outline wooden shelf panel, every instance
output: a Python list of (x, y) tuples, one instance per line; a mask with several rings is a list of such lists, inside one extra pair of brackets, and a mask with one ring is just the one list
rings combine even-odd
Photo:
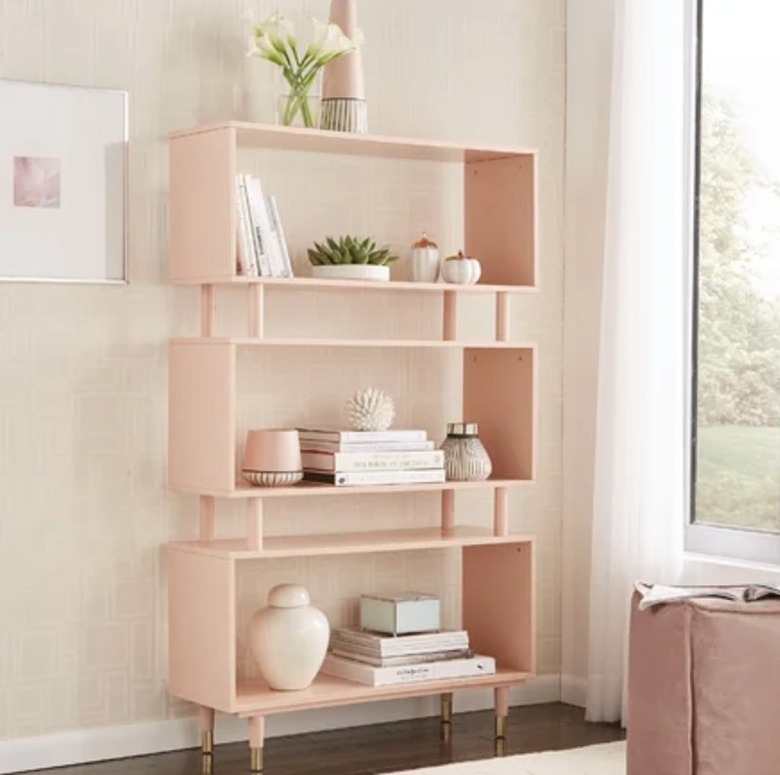
[(318, 347), (355, 348), (388, 348), (399, 349), (416, 348), (461, 350), (466, 349), (531, 350), (535, 348), (534, 343), (495, 341), (484, 342), (456, 340), (449, 341), (441, 340), (326, 339), (320, 338), (265, 338), (261, 339), (246, 337), (185, 337), (171, 339), (171, 345), (231, 345), (245, 347)]
[(230, 560), (374, 553), (438, 549), (501, 544), (532, 543), (533, 537), (513, 535), (495, 536), (489, 529), (469, 526), (457, 526), (445, 535), (439, 527), (327, 534), (311, 534), (292, 536), (265, 537), (263, 551), (247, 549), (246, 539), (217, 540), (210, 542), (177, 542), (169, 544), (170, 548)]
[(297, 289), (334, 290), (354, 289), (365, 290), (414, 292), (472, 294), (506, 293), (515, 294), (535, 294), (540, 291), (536, 286), (483, 284), (463, 285), (443, 283), (430, 283), (392, 280), (387, 282), (382, 282), (363, 280), (335, 280), (307, 277), (277, 278), (238, 276), (225, 277), (192, 277), (173, 279), (173, 284), (190, 285), (234, 285), (245, 286), (258, 284), (275, 288)]
[(237, 145), (245, 147), (260, 147), (277, 150), (343, 154), (383, 158), (462, 163), (480, 162), (535, 155), (538, 150), (531, 148), (478, 146), (421, 139), (372, 135), (364, 135), (234, 121), (209, 124), (172, 133), (169, 139), (174, 140), (207, 133), (235, 130)]
[(308, 496), (328, 496), (399, 493), (452, 491), (482, 489), (512, 488), (534, 484), (533, 480), (517, 479), (501, 479), (497, 478), (484, 481), (471, 481), (467, 482), (453, 481), (430, 484), (407, 484), (337, 487), (333, 485), (310, 482), (305, 482), (289, 487), (265, 487), (253, 486), (243, 483), (237, 483), (235, 489), (227, 490), (170, 485), (170, 489), (176, 492), (230, 499), (303, 497)]
[(308, 689), (294, 692), (272, 691), (260, 680), (244, 682), (238, 685), (235, 712), (241, 716), (287, 712), (398, 698), (425, 696), (469, 688), (505, 686), (524, 682), (533, 675), (527, 672), (498, 668), (495, 675), (469, 677), (432, 681), (424, 681), (387, 686), (373, 687), (330, 676), (320, 675)]

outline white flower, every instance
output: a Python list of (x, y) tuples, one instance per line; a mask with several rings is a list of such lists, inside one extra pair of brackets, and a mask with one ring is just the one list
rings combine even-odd
[(273, 44), (268, 35), (256, 32), (254, 40), (250, 42), (250, 49), (247, 55), (252, 55), (260, 57), (284, 67), (285, 62), (281, 54)]
[(288, 46), (295, 48), (297, 44), (295, 35), (293, 22), (279, 13), (275, 13), (256, 27), (256, 34), (267, 36), (274, 48), (281, 53), (284, 53), (285, 47)]

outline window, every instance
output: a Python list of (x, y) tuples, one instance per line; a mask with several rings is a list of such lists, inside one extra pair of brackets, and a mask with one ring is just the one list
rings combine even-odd
[(780, 25), (780, 3), (774, 0), (699, 0), (696, 42), (696, 118), (694, 260), (693, 388), (691, 465), (692, 473), (691, 523), (686, 541), (688, 550), (780, 562), (780, 100), (780, 52), (776, 32)]

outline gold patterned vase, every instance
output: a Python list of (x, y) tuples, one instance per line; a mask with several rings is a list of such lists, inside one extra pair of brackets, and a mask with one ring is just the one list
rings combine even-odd
[(492, 464), (488, 454), (478, 435), (478, 423), (469, 423), (449, 423), (447, 427), (447, 436), (441, 447), (445, 454), (445, 468), (447, 480), (460, 481), (479, 481), (488, 479), (492, 471)]

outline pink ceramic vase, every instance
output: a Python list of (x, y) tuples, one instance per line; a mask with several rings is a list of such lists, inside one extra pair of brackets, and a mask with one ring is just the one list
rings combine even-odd
[[(320, 127), (327, 130), (358, 133), (368, 132), (367, 111), (361, 52), (358, 50), (329, 62), (323, 69), (323, 78), (320, 120)], [(330, 23), (337, 24), (345, 35), (353, 39), (357, 32), (357, 0), (331, 0)]]
[(264, 486), (284, 486), (298, 483), (302, 478), (302, 464), (298, 431), (294, 429), (260, 429), (248, 431), (242, 469), (243, 477), (253, 484)]

